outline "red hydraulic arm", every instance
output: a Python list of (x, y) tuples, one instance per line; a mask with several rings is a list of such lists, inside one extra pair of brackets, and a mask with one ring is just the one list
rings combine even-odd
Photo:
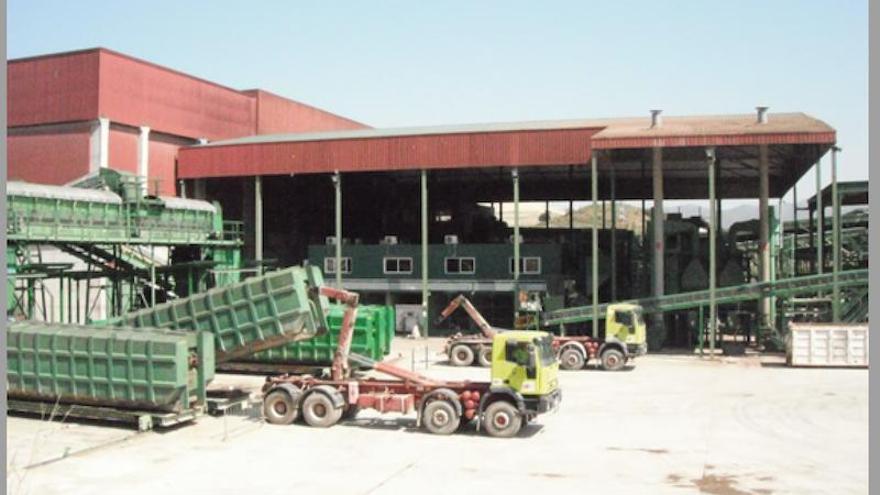
[(319, 289), (321, 295), (334, 299), (346, 305), (346, 309), (344, 313), (339, 335), (337, 347), (331, 367), (331, 375), (334, 380), (341, 380), (348, 375), (349, 369), (348, 361), (355, 321), (357, 316), (359, 297), (357, 293), (331, 287), (324, 286)]
[(447, 318), (457, 309), (462, 306), (473, 321), (477, 324), (484, 336), (491, 339), (498, 332), (485, 319), (482, 315), (462, 293), (450, 302), (448, 306), (442, 311), (436, 322), (441, 322)]

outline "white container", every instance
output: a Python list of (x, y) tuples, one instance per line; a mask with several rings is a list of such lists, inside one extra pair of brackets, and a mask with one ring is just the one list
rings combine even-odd
[(868, 349), (868, 324), (800, 323), (789, 323), (790, 330), (787, 342), (787, 363), (791, 366), (865, 367), (869, 366)]

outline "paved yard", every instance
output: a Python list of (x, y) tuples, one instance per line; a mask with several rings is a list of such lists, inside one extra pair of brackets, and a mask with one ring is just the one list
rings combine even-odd
[[(299, 425), (278, 428), (248, 417), (202, 418), (198, 423), (166, 431), (141, 434), (122, 428), (11, 417), (8, 424), (9, 477), (7, 483), (11, 493), (42, 495), (104, 493), (149, 494), (197, 493), (299, 494), (488, 493), (703, 493), (726, 494), (815, 493), (868, 493), (868, 370), (784, 368), (778, 359), (747, 358), (707, 360), (681, 355), (650, 355), (639, 360), (633, 370), (615, 373), (592, 371), (562, 372), (563, 402), (560, 412), (540, 418), (516, 439), (495, 439), (471, 432), (441, 438), (413, 429), (413, 418), (362, 413), (354, 421), (322, 431)], [(489, 372), (480, 368), (458, 369), (434, 361), (426, 372), (437, 376), (482, 378)], [(400, 339), (396, 344), (402, 365), (411, 366), (416, 348), (416, 367), (425, 367), (422, 344)], [(263, 378), (222, 375), (216, 383), (258, 387)]]

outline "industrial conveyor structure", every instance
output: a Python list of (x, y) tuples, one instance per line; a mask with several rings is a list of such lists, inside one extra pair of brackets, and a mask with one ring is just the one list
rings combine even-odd
[[(796, 277), (767, 282), (760, 282), (714, 289), (714, 303), (720, 306), (773, 297), (780, 298), (791, 298), (802, 295), (832, 294), (835, 286), (850, 293), (849, 297), (842, 297), (841, 313), (845, 321), (865, 321), (868, 313), (868, 269), (858, 269), (825, 274)], [(642, 306), (645, 313), (659, 313), (686, 310), (698, 310), (711, 304), (713, 295), (711, 290), (703, 290), (625, 301)], [(595, 313), (603, 318), (609, 303), (602, 303), (595, 308), (591, 305), (574, 307), (545, 312), (540, 317), (541, 326), (550, 329), (558, 327), (564, 329), (566, 325), (573, 325), (592, 321)]]
[[(194, 199), (145, 195), (141, 177), (109, 169), (104, 169), (65, 186), (53, 186), (12, 181), (7, 186), (7, 271), (10, 276), (8, 308), (25, 318), (72, 323), (87, 323), (93, 320), (96, 305), (107, 309), (96, 318), (117, 316), (128, 311), (240, 280), (241, 223), (224, 221), (218, 204)], [(98, 297), (106, 297), (106, 304), (97, 304)]]

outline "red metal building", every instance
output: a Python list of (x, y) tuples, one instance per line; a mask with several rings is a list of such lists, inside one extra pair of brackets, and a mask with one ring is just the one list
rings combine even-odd
[(63, 184), (104, 166), (147, 175), (150, 193), (175, 194), (175, 161), (179, 147), (200, 142), (277, 132), (303, 132), (367, 128), (364, 124), (261, 90), (239, 91), (103, 48), (92, 49), (11, 60), (8, 64), (8, 178), (51, 184)]

